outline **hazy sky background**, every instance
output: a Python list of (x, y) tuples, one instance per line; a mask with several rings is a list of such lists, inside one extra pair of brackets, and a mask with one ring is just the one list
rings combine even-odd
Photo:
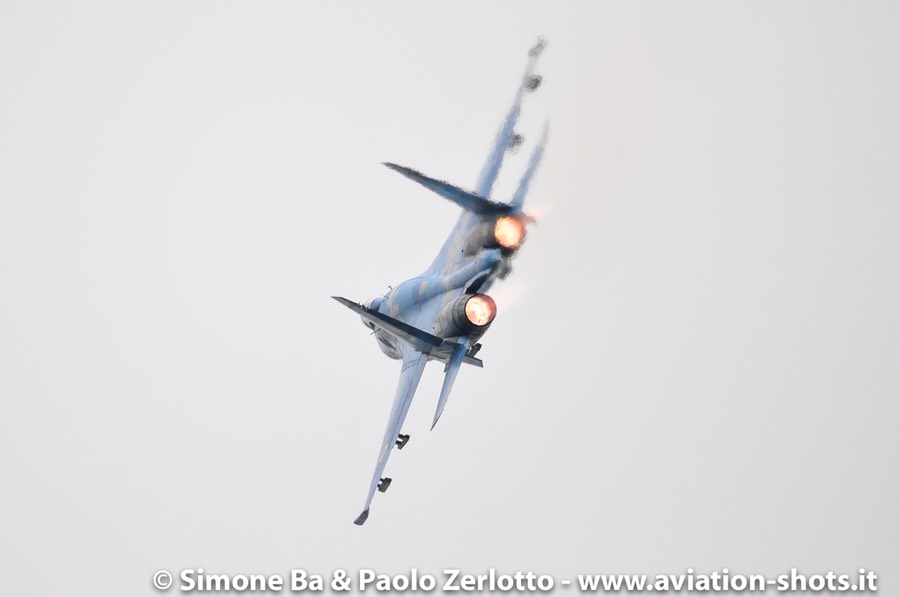
[[(0, 543), (0, 595), (150, 595), (153, 571), (201, 567), (218, 573), (356, 570), (533, 570), (561, 577), (593, 572), (678, 573), (686, 569), (765, 573), (876, 570), (885, 596), (900, 591), (900, 115), (900, 7), (890, 2), (694, 3), (534, 3), (20, 2), (0, 1)], [(473, 185), (538, 34), (550, 40), (539, 69), (546, 82), (527, 107), (521, 130), (531, 142), (549, 117), (551, 141), (526, 205), (540, 216), (508, 282), (495, 289), (500, 313), (484, 341), (485, 370), (463, 370), (439, 425), (428, 433), (442, 370), (430, 364), (405, 426), (411, 443), (389, 461), (390, 492), (377, 495), (367, 525), (355, 528), (386, 422), (400, 366), (384, 357), (358, 318), (329, 298), (332, 293), (365, 300), (427, 267), (455, 221), (458, 208), (379, 165), (388, 159), (465, 186)], [(527, 145), (505, 172), (494, 198), (508, 197), (531, 149)]]

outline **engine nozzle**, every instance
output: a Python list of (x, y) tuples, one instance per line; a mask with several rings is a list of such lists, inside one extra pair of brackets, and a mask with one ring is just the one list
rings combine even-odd
[(525, 226), (521, 219), (513, 216), (504, 216), (497, 219), (494, 226), (493, 233), (494, 239), (501, 248), (512, 250), (517, 249), (521, 244), (525, 236)]
[(491, 297), (481, 294), (466, 294), (452, 301), (443, 307), (436, 318), (432, 329), (436, 335), (443, 338), (456, 337), (466, 335), (477, 337), (483, 334), (495, 318), (497, 311), (496, 303)]
[(473, 326), (480, 327), (489, 325), (493, 320), (496, 315), (496, 304), (488, 295), (472, 295), (465, 303), (465, 314), (467, 319)]

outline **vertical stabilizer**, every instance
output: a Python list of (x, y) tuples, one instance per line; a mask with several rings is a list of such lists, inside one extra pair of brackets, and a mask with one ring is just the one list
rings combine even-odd
[(443, 411), (465, 355), (468, 349), (468, 337), (460, 339), (460, 343), (448, 360), (445, 370), (445, 375), (440, 396), (431, 428), (433, 429), (440, 417)]

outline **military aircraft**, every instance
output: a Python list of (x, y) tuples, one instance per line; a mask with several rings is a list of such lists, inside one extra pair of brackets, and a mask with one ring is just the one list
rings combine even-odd
[(429, 360), (443, 361), (445, 374), (432, 425), (440, 418), (461, 365), (466, 364), (482, 367), (482, 361), (475, 356), (482, 346), (478, 341), (492, 323), (497, 312), (496, 303), (485, 293), (496, 280), (505, 278), (511, 271), (511, 260), (525, 241), (526, 227), (534, 220), (521, 210), (529, 185), (540, 163), (547, 137), (547, 126), (534, 148), (515, 193), (507, 203), (491, 200), (491, 193), (506, 154), (517, 150), (525, 140), (515, 129), (525, 95), (537, 91), (543, 79), (534, 73), (536, 62), (546, 43), (540, 39), (529, 52), (529, 61), (512, 106), (503, 123), (473, 193), (412, 169), (390, 163), (385, 165), (463, 208), (463, 212), (431, 266), (423, 273), (394, 287), (386, 294), (360, 304), (341, 297), (332, 297), (362, 317), (364, 324), (373, 331), (379, 347), (388, 357), (402, 361), (401, 373), (387, 427), (363, 510), (353, 523), (361, 526), (367, 519), (375, 491), (386, 492), (392, 479), (383, 475), (392, 448), (404, 448), (411, 437), (400, 432), (426, 364)]

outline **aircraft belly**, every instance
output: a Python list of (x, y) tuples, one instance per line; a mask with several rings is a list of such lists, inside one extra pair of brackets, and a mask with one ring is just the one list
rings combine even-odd
[(400, 343), (394, 336), (382, 329), (377, 328), (375, 334), (379, 348), (387, 356), (392, 359), (398, 360), (402, 358), (402, 354), (400, 348)]

